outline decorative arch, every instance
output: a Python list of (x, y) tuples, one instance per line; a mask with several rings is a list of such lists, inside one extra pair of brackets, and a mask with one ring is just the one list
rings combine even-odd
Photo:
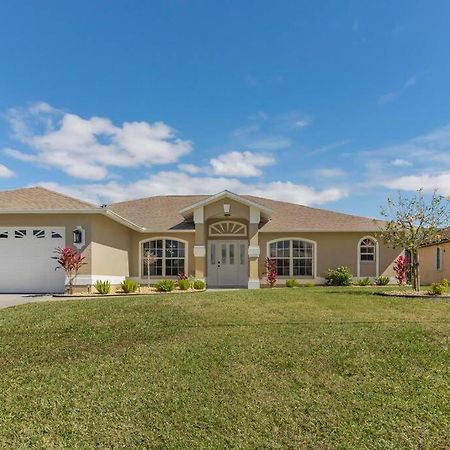
[(361, 264), (371, 263), (375, 264), (376, 276), (377, 278), (379, 275), (379, 245), (377, 239), (372, 236), (368, 235), (363, 237), (358, 241), (357, 250), (357, 277), (361, 277)]
[(236, 221), (226, 220), (214, 223), (209, 226), (209, 236), (247, 236), (247, 227), (246, 225)]
[(152, 279), (176, 277), (182, 272), (188, 273), (188, 241), (177, 237), (167, 236), (162, 236), (158, 237), (152, 237), (139, 241), (139, 275), (141, 279), (146, 279), (149, 277)]
[[(315, 278), (317, 273), (317, 242), (312, 240), (301, 237), (286, 237), (282, 238), (278, 238), (267, 242), (266, 257), (277, 260), (284, 260), (283, 265), (289, 267), (289, 273), (281, 276), (293, 278), (304, 276), (310, 278)], [(310, 261), (311, 269), (311, 275), (299, 275), (294, 273), (294, 260)], [(271, 248), (273, 249), (273, 245), (278, 243), (283, 243), (285, 244), (275, 250), (279, 254), (273, 257), (273, 251), (271, 254)], [(295, 244), (294, 247), (294, 242), (309, 244), (308, 246), (304, 246), (303, 255), (302, 257), (301, 245)]]

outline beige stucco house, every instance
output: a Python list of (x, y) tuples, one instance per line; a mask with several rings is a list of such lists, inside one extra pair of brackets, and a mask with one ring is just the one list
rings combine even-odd
[(439, 240), (424, 246), (419, 251), (420, 276), (422, 284), (428, 284), (441, 281), (443, 278), (450, 279), (450, 263), (449, 259), (450, 251), (450, 227), (442, 232)]
[(392, 265), (399, 252), (385, 247), (377, 238), (378, 225), (371, 219), (262, 198), (236, 194), (226, 191), (215, 195), (157, 196), (107, 205), (98, 206), (38, 187), (0, 192), (0, 292), (58, 292), (64, 289), (64, 275), (59, 271), (55, 271), (55, 261), (51, 258), (57, 246), (74, 246), (86, 256), (86, 263), (77, 280), (78, 285), (92, 285), (98, 280), (108, 280), (115, 286), (126, 277), (131, 277), (142, 283), (153, 282), (165, 278), (176, 278), (181, 271), (206, 281), (210, 287), (236, 286), (256, 289), (264, 284), (264, 262), (267, 256), (275, 260), (280, 282), (284, 284), (284, 279), (294, 278), (301, 282), (323, 283), (327, 269), (345, 265), (358, 277), (393, 276)]

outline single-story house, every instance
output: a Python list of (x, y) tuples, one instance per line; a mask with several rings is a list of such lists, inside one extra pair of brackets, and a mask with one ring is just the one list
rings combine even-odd
[(420, 276), (422, 284), (430, 284), (434, 282), (439, 282), (445, 278), (450, 279), (450, 264), (449, 260), (450, 248), (450, 227), (441, 232), (439, 238), (428, 244), (423, 246), (419, 251)]
[(347, 265), (356, 277), (393, 276), (393, 263), (400, 252), (388, 248), (376, 237), (380, 226), (371, 219), (247, 195), (239, 195), (226, 191), (213, 195), (178, 195), (157, 196), (99, 206), (39, 187), (0, 191), (0, 292), (63, 292), (65, 280), (63, 274), (55, 270), (54, 249), (60, 246), (76, 247), (87, 259), (77, 279), (77, 285), (92, 285), (98, 280), (109, 280), (112, 285), (118, 285), (125, 277), (132, 277), (142, 283), (153, 282), (166, 278), (176, 278), (180, 272), (205, 280), (210, 287), (233, 287), (258, 288), (265, 283), (265, 258), (269, 257), (275, 260), (280, 283), (289, 278), (297, 279), (301, 283), (323, 283), (327, 269)]

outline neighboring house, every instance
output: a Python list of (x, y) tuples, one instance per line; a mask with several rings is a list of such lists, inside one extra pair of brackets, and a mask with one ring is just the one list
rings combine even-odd
[(158, 196), (123, 202), (100, 207), (39, 187), (0, 192), (0, 292), (58, 292), (64, 290), (64, 275), (59, 271), (55, 271), (54, 249), (59, 246), (74, 246), (85, 255), (87, 264), (83, 267), (77, 280), (77, 285), (92, 285), (98, 280), (108, 280), (115, 286), (126, 277), (132, 277), (142, 283), (167, 278), (176, 278), (181, 271), (206, 281), (210, 287), (237, 287), (259, 288), (264, 282), (264, 262), (267, 256), (275, 260), (281, 285), (288, 277), (304, 282), (323, 283), (327, 269), (345, 265), (358, 277), (394, 276), (392, 266), (399, 252), (385, 247), (376, 237), (380, 227), (372, 219), (307, 207), (295, 204), (244, 195), (237, 195), (227, 191), (214, 195)]
[(450, 228), (446, 228), (441, 234), (438, 240), (422, 247), (419, 252), (420, 276), (422, 284), (429, 284), (435, 282), (439, 282), (444, 278), (450, 279)]

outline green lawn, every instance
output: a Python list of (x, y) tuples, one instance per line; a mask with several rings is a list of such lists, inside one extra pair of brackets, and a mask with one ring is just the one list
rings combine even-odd
[(450, 302), (446, 300), (420, 300), (377, 297), (367, 288), (300, 288), (271, 290), (210, 292), (198, 294), (80, 300), (25, 305), (0, 311), (0, 447), (5, 448), (231, 448), (450, 448)]

